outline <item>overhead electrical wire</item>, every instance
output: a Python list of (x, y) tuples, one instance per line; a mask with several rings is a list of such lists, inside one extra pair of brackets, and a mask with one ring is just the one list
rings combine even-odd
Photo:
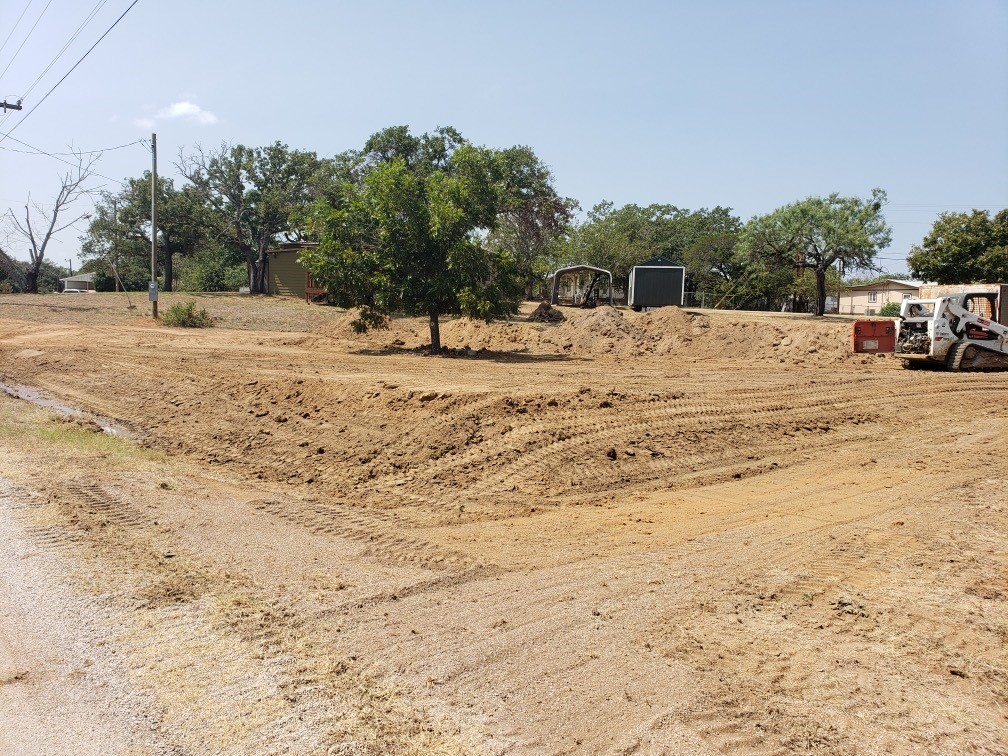
[[(35, 151), (33, 154), (37, 154), (47, 156), (72, 167), (79, 169), (80, 165), (64, 159), (57, 153), (51, 153), (34, 146), (8, 134), (9, 138), (13, 141)], [(90, 174), (124, 186), (125, 182), (91, 170)], [(143, 143), (147, 140), (142, 140), (128, 144), (119, 146), (122, 147), (131, 146), (132, 144)], [(92, 154), (98, 151), (83, 152), (79, 154)], [(0, 147), (0, 149), (9, 150), (12, 148)], [(113, 149), (120, 149), (118, 147)]]
[[(27, 99), (32, 92), (42, 79), (64, 54), (68, 50), (70, 46), (102, 8), (108, 0), (99, 0), (72, 34), (63, 46), (30, 85), (18, 96), (22, 100)], [(0, 118), (0, 130), (8, 119), (12, 118), (15, 111), (9, 111)]]
[[(90, 150), (85, 150), (66, 152), (46, 152), (33, 148), (30, 150), (18, 150), (8, 147), (0, 147), (1, 149), (22, 154), (35, 154), (44, 155), (52, 157), (61, 156), (72, 156), (98, 154), (114, 151), (139, 144), (144, 144), (146, 146), (149, 141), (146, 137), (131, 142), (106, 148)], [(12, 137), (13, 141), (19, 141)]]
[(140, 0), (134, 0), (126, 9), (70, 69), (30, 110), (5, 133), (0, 138), (0, 143), (9, 138), (11, 133), (19, 127), (62, 83), (115, 27), (129, 12)]
[(21, 50), (27, 42), (38, 25), (53, 0), (48, 0), (48, 1), (29, 31), (5, 67), (0, 73), (0, 79), (2, 79), (4, 75), (16, 59)]
[(109, 0), (99, 0), (89, 13), (72, 34), (67, 41), (59, 51), (23, 93), (20, 95), (22, 99), (27, 98), (45, 75), (62, 56), (95, 16), (107, 2)]
[(34, 0), (28, 0), (25, 6), (14, 25), (2, 44), (0, 44), (0, 53), (5, 48), (7, 43), (16, 30), (28, 9), (32, 4)]

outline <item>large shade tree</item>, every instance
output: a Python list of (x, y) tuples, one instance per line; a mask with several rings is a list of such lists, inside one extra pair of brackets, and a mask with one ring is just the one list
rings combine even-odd
[(823, 315), (825, 311), (827, 272), (836, 264), (849, 271), (875, 269), (875, 256), (891, 243), (891, 231), (881, 211), (888, 197), (882, 189), (874, 189), (870, 198), (843, 197), (835, 193), (825, 197), (811, 197), (779, 208), (771, 213), (751, 219), (739, 235), (738, 245), (740, 253), (751, 261), (773, 267), (790, 264), (797, 272), (810, 270), (815, 278), (814, 314)]
[[(714, 267), (714, 257), (731, 257), (735, 236), (741, 227), (741, 221), (726, 207), (704, 208), (693, 211), (668, 204), (654, 204), (643, 207), (631, 203), (617, 209), (612, 202), (605, 201), (596, 205), (589, 211), (585, 220), (573, 229), (562, 246), (561, 256), (564, 262), (593, 264), (611, 271), (615, 279), (625, 286), (631, 267), (658, 254), (686, 265), (695, 286), (698, 279), (705, 279)], [(729, 269), (722, 265), (722, 273)]]
[[(82, 239), (81, 257), (95, 269), (115, 268), (120, 271), (135, 271), (149, 266), (151, 223), (151, 175), (148, 170), (141, 177), (129, 179), (118, 193), (103, 192), (99, 195), (87, 231)], [(162, 255), (157, 267), (164, 273), (164, 291), (171, 291), (173, 287), (173, 262), (179, 256), (191, 256), (206, 244), (209, 231), (205, 209), (200, 195), (189, 184), (177, 190), (172, 179), (158, 177), (158, 247)]]
[(491, 230), (487, 241), (490, 248), (502, 249), (511, 252), (522, 276), (526, 298), (533, 299), (548, 272), (554, 247), (568, 232), (575, 213), (579, 208), (577, 201), (559, 195), (554, 186), (554, 178), (550, 170), (528, 146), (516, 146), (499, 152), (504, 174), (503, 191), (500, 210), (495, 227)]
[(922, 280), (933, 281), (941, 283), (1000, 282), (1008, 281), (1008, 209), (1003, 209), (991, 217), (988, 211), (974, 210), (970, 213), (954, 212), (942, 213), (920, 245), (914, 247), (908, 258), (911, 273)]
[(345, 172), (343, 178), (329, 187), (316, 208), (314, 228), (321, 245), (302, 253), (302, 260), (340, 306), (361, 306), (361, 316), (355, 326), (360, 330), (382, 325), (391, 312), (428, 317), (432, 352), (441, 351), (439, 317), (450, 313), (487, 320), (514, 312), (521, 295), (521, 275), (510, 251), (485, 244), (486, 235), (492, 231), (514, 195), (506, 156), (496, 150), (470, 145), (455, 129), (445, 128), (414, 137), (406, 127), (392, 127), (372, 136), (358, 155), (358, 169)]
[(251, 293), (266, 293), (267, 251), (280, 239), (294, 240), (302, 238), (304, 229), (296, 225), (307, 216), (306, 209), (316, 196), (314, 186), (323, 162), (312, 152), (291, 149), (279, 141), (266, 147), (252, 148), (242, 145), (224, 145), (211, 152), (198, 147), (191, 154), (181, 154), (177, 167), (188, 180), (204, 206), (206, 227), (215, 241), (243, 258), (248, 266)]

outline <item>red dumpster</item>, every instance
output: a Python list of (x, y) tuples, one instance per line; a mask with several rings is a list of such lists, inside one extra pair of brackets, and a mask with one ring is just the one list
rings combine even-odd
[(895, 349), (896, 330), (894, 320), (860, 320), (852, 323), (851, 334), (852, 352), (857, 353), (893, 353)]

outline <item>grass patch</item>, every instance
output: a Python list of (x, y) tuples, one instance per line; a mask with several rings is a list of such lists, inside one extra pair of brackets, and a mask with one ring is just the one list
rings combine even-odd
[(102, 432), (97, 426), (71, 418), (65, 418), (47, 410), (35, 406), (24, 400), (16, 400), (0, 394), (0, 444), (9, 447), (11, 453), (17, 452), (26, 453), (37, 459), (43, 458), (47, 452), (56, 451), (75, 453), (87, 457), (101, 457), (107, 461), (116, 461), (123, 463), (157, 461), (165, 459), (164, 454), (143, 448), (129, 440)]
[(212, 327), (212, 319), (204, 307), (197, 308), (196, 300), (184, 303), (176, 303), (170, 306), (164, 314), (162, 319), (165, 325), (174, 327), (197, 328)]

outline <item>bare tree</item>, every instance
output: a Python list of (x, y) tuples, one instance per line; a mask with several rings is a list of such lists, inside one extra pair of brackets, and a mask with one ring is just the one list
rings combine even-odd
[(88, 213), (82, 213), (66, 223), (66, 214), (71, 206), (92, 191), (84, 185), (93, 174), (93, 167), (101, 154), (92, 154), (87, 159), (82, 155), (78, 155), (78, 164), (75, 171), (69, 171), (62, 177), (60, 189), (54, 202), (48, 207), (36, 202), (32, 202), (30, 196), (24, 208), (24, 220), (20, 220), (12, 209), (8, 209), (9, 223), (13, 236), (21, 238), (28, 248), (30, 261), (24, 275), (24, 287), (26, 292), (37, 293), (39, 272), (49, 243), (57, 234), (81, 220), (89, 217)]

